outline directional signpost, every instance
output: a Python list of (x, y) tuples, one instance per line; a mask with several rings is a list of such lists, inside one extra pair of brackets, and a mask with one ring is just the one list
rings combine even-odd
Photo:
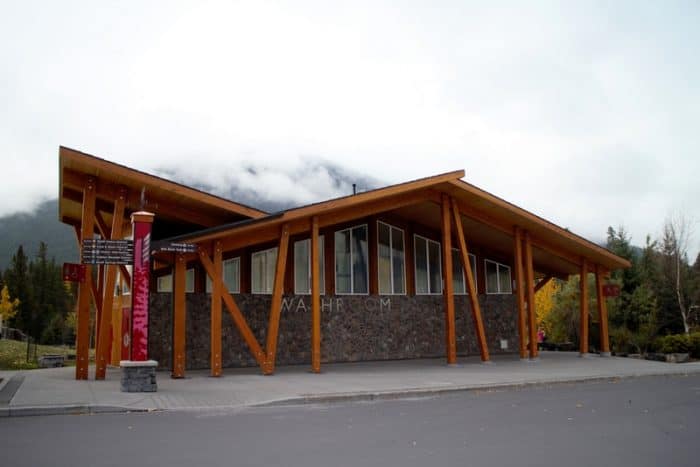
[(197, 245), (188, 243), (178, 242), (160, 242), (153, 245), (152, 252), (162, 252), (185, 253), (197, 253)]
[(82, 244), (82, 253), (81, 262), (85, 264), (125, 265), (133, 264), (134, 258), (133, 240), (115, 240), (93, 239), (85, 239)]

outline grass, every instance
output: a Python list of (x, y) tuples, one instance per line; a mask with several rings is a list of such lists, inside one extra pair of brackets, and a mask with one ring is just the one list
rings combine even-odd
[[(37, 369), (39, 364), (34, 359), (35, 351), (33, 343), (30, 347), (30, 361), (26, 362), (27, 346), (26, 342), (4, 339), (0, 339), (0, 370)], [(36, 352), (37, 357), (46, 354), (58, 354), (75, 356), (75, 349), (65, 346), (37, 345)], [(74, 365), (75, 359), (65, 359), (65, 365)], [(94, 352), (91, 348), (90, 353), (91, 361), (94, 357)]]

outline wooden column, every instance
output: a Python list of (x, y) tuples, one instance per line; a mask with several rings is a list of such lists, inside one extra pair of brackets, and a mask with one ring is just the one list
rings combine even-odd
[[(102, 314), (104, 299), (104, 293), (103, 293), (105, 277), (105, 265), (100, 264), (97, 268), (97, 272), (96, 276), (97, 280), (97, 284), (93, 284), (93, 297), (95, 306), (94, 333), (94, 347), (96, 351), (99, 347), (100, 333), (100, 324), (102, 320)], [(98, 379), (96, 372), (96, 379)], [(106, 239), (108, 237), (102, 237)], [(96, 354), (96, 360), (97, 358), (97, 352)]]
[(185, 336), (186, 312), (186, 261), (185, 254), (175, 254), (175, 262), (173, 278), (173, 329), (172, 378), (183, 378), (185, 375), (186, 359)]
[[(79, 284), (78, 292), (77, 315), (76, 350), (76, 380), (87, 380), (88, 376), (90, 337), (90, 298), (92, 291), (92, 266), (88, 264), (85, 268), (85, 282)], [(87, 177), (83, 190), (82, 213), (80, 235), (81, 251), (83, 240), (92, 238), (94, 233), (95, 217), (96, 183), (95, 178)]]
[[(109, 359), (110, 335), (110, 327), (112, 320), (112, 310), (114, 302), (114, 293), (117, 274), (119, 266), (113, 265), (108, 266), (105, 274), (101, 316), (98, 335), (96, 358), (96, 379), (104, 379), (106, 374), (106, 369)], [(126, 190), (122, 188), (114, 202), (112, 225), (109, 235), (112, 240), (121, 239), (122, 235), (123, 220), (126, 197)], [(113, 345), (121, 346), (121, 342), (114, 342)], [(117, 335), (116, 330), (114, 330), (113, 335)]]
[(514, 229), (514, 257), (513, 261), (515, 270), (516, 294), (517, 298), (517, 320), (519, 343), (519, 350), (520, 358), (524, 359), (528, 357), (527, 349), (526, 326), (526, 311), (523, 263), (523, 250), (522, 246), (523, 236), (520, 228), (517, 225)]
[(266, 350), (266, 363), (263, 369), (264, 375), (270, 375), (274, 373), (278, 337), (279, 325), (284, 287), (284, 279), (287, 257), (289, 238), (289, 225), (285, 224), (282, 228), (277, 257), (270, 315), (267, 337)]
[(320, 266), (319, 243), (319, 230), (318, 217), (314, 216), (311, 222), (311, 239), (310, 243), (311, 253), (311, 292), (312, 324), (311, 335), (312, 347), (311, 351), (312, 357), (312, 371), (315, 373), (320, 373), (321, 361), (321, 320), (320, 297)]
[(525, 231), (525, 280), (526, 284), (525, 287), (527, 302), (528, 321), (529, 341), (529, 357), (533, 359), (537, 358), (538, 354), (536, 332), (536, 318), (534, 292), (534, 270), (532, 252), (532, 247), (529, 232)]
[(466, 276), (471, 310), (482, 361), (486, 362), (490, 360), (489, 352), (484, 329), (480, 305), (478, 299), (478, 293), (471, 268), (466, 241), (464, 235), (461, 218), (457, 205), (453, 198), (451, 202), (457, 237), (459, 244), (461, 263)]
[(603, 282), (605, 273), (600, 266), (596, 265), (596, 276), (597, 306), (599, 323), (600, 337), (600, 356), (610, 356), (610, 352), (608, 326), (608, 320), (606, 298), (603, 293)]
[[(222, 338), (221, 334), (222, 330), (222, 280), (212, 280), (211, 305), (210, 350), (211, 348), (210, 358), (211, 376), (216, 377), (220, 377), (222, 370)], [(213, 254), (214, 262), (214, 268), (220, 278), (223, 278), (223, 270), (222, 247), (220, 240), (214, 243), (214, 250)]]
[(587, 279), (588, 275), (588, 265), (587, 261), (584, 257), (581, 262), (580, 283), (580, 354), (584, 357), (588, 352), (588, 283)]
[(455, 323), (454, 296), (453, 289), (452, 250), (451, 226), (450, 213), (450, 204), (449, 197), (443, 193), (441, 202), (442, 214), (442, 252), (443, 274), (443, 292), (445, 301), (446, 335), (446, 352), (448, 365), (457, 363), (456, 346)]

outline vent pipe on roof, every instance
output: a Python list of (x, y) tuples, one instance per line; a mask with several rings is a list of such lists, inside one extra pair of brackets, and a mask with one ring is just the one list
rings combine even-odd
[(353, 183), (352, 185), (353, 191), (353, 195), (356, 195), (357, 191), (356, 193), (356, 183)]

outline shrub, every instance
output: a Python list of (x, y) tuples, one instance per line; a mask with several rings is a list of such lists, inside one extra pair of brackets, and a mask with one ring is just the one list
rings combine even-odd
[(655, 344), (657, 351), (663, 353), (688, 353), (690, 349), (690, 337), (683, 334), (676, 334), (674, 335), (669, 335), (658, 338)]
[(689, 353), (692, 358), (700, 359), (700, 332), (696, 332), (689, 335)]

